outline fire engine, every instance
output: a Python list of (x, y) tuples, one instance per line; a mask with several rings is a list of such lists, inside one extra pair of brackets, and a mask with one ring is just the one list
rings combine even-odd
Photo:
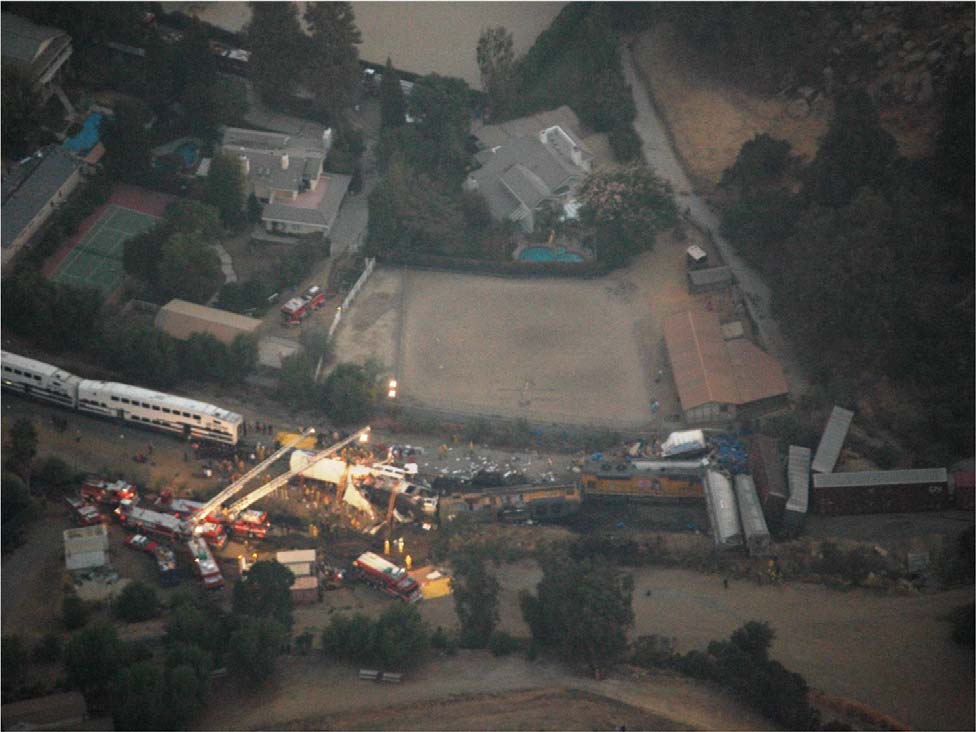
[(202, 581), (205, 589), (218, 589), (224, 586), (224, 578), (206, 542), (199, 537), (193, 537), (186, 542), (186, 547), (190, 554), (194, 570)]
[[(266, 512), (250, 511), (244, 512), (234, 521), (230, 521), (218, 512), (212, 512), (201, 518), (200, 513), (206, 504), (188, 499), (174, 498), (169, 491), (164, 491), (154, 502), (162, 510), (173, 514), (180, 518), (193, 519), (196, 524), (194, 533), (204, 537), (211, 546), (218, 550), (225, 546), (229, 538), (225, 526), (236, 534), (264, 538), (269, 528)], [(244, 513), (249, 514), (246, 519)]]
[(417, 582), (409, 576), (406, 570), (371, 552), (366, 552), (359, 556), (352, 565), (361, 578), (370, 585), (394, 597), (409, 603), (415, 603), (421, 600), (422, 596), (421, 590)]
[(175, 541), (186, 535), (190, 535), (190, 528), (188, 524), (172, 515), (137, 507), (129, 498), (121, 501), (114, 513), (121, 523), (128, 529), (168, 541)]
[(324, 291), (319, 286), (312, 286), (303, 295), (289, 299), (281, 308), (282, 315), (285, 322), (290, 325), (300, 324), (303, 320), (324, 305), (326, 299)]
[(102, 518), (97, 509), (79, 498), (73, 497), (65, 497), (65, 503), (69, 508), (71, 517), (76, 524), (80, 526), (90, 526), (102, 523)]
[(119, 480), (112, 482), (97, 478), (88, 478), (81, 484), (81, 497), (87, 500), (103, 504), (116, 506), (123, 500), (137, 500), (138, 494), (136, 486), (125, 481)]

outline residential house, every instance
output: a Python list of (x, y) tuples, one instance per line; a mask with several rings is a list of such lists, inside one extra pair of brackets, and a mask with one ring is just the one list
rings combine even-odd
[(2, 252), (2, 261), (4, 265), (16, 254), (78, 185), (81, 180), (82, 163), (66, 151), (52, 146), (25, 161), (7, 175), (2, 181), (2, 215), (0, 221)]
[(517, 222), (526, 233), (535, 229), (538, 214), (547, 207), (559, 209), (566, 215), (573, 216), (576, 209), (574, 196), (585, 175), (591, 171), (593, 155), (571, 130), (568, 124), (553, 124), (526, 135), (526, 120), (486, 127), (474, 134), (488, 147), (477, 154), (476, 158), (482, 167), (472, 172), (465, 181), (464, 189), (481, 192), (494, 219)]
[(4, 11), (0, 16), (0, 54), (5, 65), (10, 64), (26, 71), (43, 101), (47, 100), (55, 91), (65, 64), (72, 54), (71, 38), (67, 33), (59, 29), (37, 25), (23, 17)]
[(249, 189), (264, 206), (261, 220), (268, 232), (303, 235), (319, 233), (325, 237), (330, 231), (351, 181), (350, 176), (324, 172), (324, 163), (331, 147), (332, 133), (328, 128), (318, 137), (305, 137), (228, 127), (224, 129), (221, 150), (238, 157), (246, 175)]

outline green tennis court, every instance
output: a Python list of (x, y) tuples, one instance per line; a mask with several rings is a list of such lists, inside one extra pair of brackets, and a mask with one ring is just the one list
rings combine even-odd
[(67, 255), (54, 274), (53, 279), (64, 284), (100, 289), (106, 297), (111, 296), (121, 285), (124, 275), (122, 260), (124, 242), (153, 227), (158, 220), (156, 217), (112, 204), (105, 211), (77, 245)]

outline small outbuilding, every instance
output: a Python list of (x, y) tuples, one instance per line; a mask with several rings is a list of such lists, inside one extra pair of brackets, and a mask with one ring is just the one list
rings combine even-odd
[(210, 334), (226, 345), (230, 345), (238, 335), (253, 335), (261, 325), (260, 320), (223, 310), (204, 306), (178, 299), (173, 299), (159, 310), (155, 319), (155, 327), (180, 340), (185, 340), (195, 333), (203, 333)]
[(316, 553), (314, 549), (309, 550), (297, 550), (281, 551), (276, 553), (276, 561), (291, 570), (297, 579), (307, 576), (315, 575)]
[(290, 587), (293, 605), (307, 605), (314, 604), (318, 599), (318, 579), (313, 576), (304, 576), (296, 578), (294, 584)]
[(67, 570), (73, 571), (105, 566), (108, 562), (108, 538), (106, 526), (102, 523), (97, 525), (70, 529), (63, 531), (65, 562)]

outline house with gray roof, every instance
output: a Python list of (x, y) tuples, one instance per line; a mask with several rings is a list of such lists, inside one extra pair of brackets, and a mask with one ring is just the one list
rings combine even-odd
[(514, 123), (506, 123), (514, 134), (509, 134), (508, 128), (495, 130), (488, 134), (486, 127), (480, 131), (483, 137), (500, 143), (480, 151), (475, 157), (482, 167), (470, 173), (464, 184), (466, 190), (478, 191), (484, 196), (494, 219), (515, 221), (527, 232), (534, 231), (536, 214), (546, 206), (567, 209), (572, 206), (575, 193), (586, 174), (590, 172), (593, 156), (573, 133), (559, 125), (553, 125), (529, 134), (522, 134), (525, 126)]
[(320, 137), (308, 137), (228, 127), (223, 132), (221, 149), (239, 159), (246, 175), (249, 189), (264, 206), (261, 220), (268, 232), (303, 235), (317, 233), (328, 235), (351, 181), (350, 176), (324, 172), (324, 163), (331, 147), (332, 133), (327, 128)]
[(11, 64), (27, 72), (42, 100), (46, 100), (54, 91), (62, 68), (72, 54), (71, 38), (66, 32), (55, 28), (37, 25), (27, 19), (9, 12), (1, 12), (0, 17), (0, 55), (4, 64)]
[(78, 185), (81, 179), (82, 162), (61, 148), (51, 146), (31, 158), (4, 178), (2, 186), (2, 211), (0, 215), (0, 228), (2, 232), (2, 261), (4, 265), (16, 254)]

